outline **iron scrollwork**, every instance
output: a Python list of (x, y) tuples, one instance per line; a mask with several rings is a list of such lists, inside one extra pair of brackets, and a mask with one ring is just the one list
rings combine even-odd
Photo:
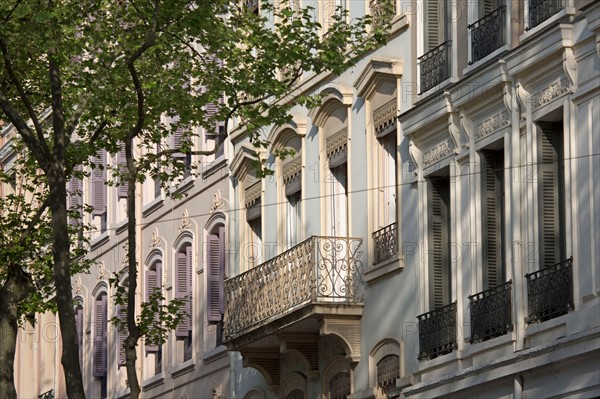
[(527, 280), (528, 288), (529, 315), (526, 319), (526, 323), (541, 322), (566, 314), (574, 308), (573, 298), (572, 277), (572, 267), (573, 257), (553, 265), (525, 275)]
[(457, 346), (457, 327), (456, 323), (457, 309), (457, 301), (427, 313), (417, 316), (419, 323), (419, 341), (420, 345), (418, 358), (419, 360), (430, 359), (452, 352)]
[(506, 334), (513, 329), (511, 306), (511, 294), (512, 280), (505, 283), (468, 297), (470, 302), (471, 312), (471, 333), (470, 342), (483, 341)]

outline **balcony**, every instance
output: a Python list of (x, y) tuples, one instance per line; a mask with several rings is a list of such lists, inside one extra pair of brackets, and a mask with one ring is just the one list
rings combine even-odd
[(419, 342), (420, 344), (418, 358), (420, 360), (428, 360), (451, 352), (457, 348), (457, 327), (456, 323), (457, 311), (457, 305), (456, 301), (450, 304), (421, 315), (417, 316), (419, 323)]
[(564, 8), (563, 0), (530, 0), (528, 12), (529, 12), (529, 25), (528, 29), (534, 28), (543, 22), (559, 12)]
[(468, 25), (468, 28), (471, 32), (471, 64), (480, 60), (502, 46), (506, 43), (505, 32), (505, 24), (506, 6), (501, 6), (472, 24)]
[(568, 259), (526, 275), (528, 290), (529, 316), (524, 320), (528, 323), (541, 322), (566, 314), (574, 308), (573, 300), (572, 277), (572, 267), (573, 257)]
[(374, 232), (372, 235), (374, 246), (374, 265), (385, 261), (395, 256), (398, 252), (397, 223), (393, 223)]
[(270, 260), (226, 281), (225, 288), (224, 344), (231, 350), (241, 352), (246, 365), (261, 370), (269, 382), (277, 385), (278, 377), (276, 364), (281, 357), (282, 348), (293, 348), (303, 354), (311, 365), (318, 371), (318, 350), (319, 336), (332, 334), (342, 336), (347, 356), (352, 357), (360, 352), (360, 320), (363, 308), (362, 251), (362, 240), (358, 238), (313, 236)]
[(471, 333), (470, 342), (481, 342), (496, 337), (504, 335), (513, 330), (511, 306), (511, 296), (512, 280), (505, 283), (479, 293), (468, 297), (470, 302), (471, 314)]
[(423, 93), (438, 85), (450, 77), (449, 52), (451, 45), (451, 41), (446, 41), (418, 58), (418, 62), (420, 67), (420, 93)]

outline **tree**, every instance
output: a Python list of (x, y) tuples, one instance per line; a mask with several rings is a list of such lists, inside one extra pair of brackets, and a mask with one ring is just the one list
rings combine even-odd
[[(259, 17), (237, 1), (215, 0), (200, 3), (182, 0), (160, 1), (81, 2), (72, 0), (53, 2), (0, 0), (0, 52), (3, 64), (0, 74), (0, 108), (22, 137), (47, 181), (52, 219), (54, 272), (61, 332), (65, 342), (61, 361), (65, 372), (68, 397), (84, 398), (78, 362), (70, 277), (69, 241), (65, 182), (75, 165), (83, 163), (100, 147), (115, 153), (123, 144), (126, 157), (126, 169), (120, 174), (128, 183), (127, 201), (128, 235), (127, 339), (125, 345), (127, 373), (132, 399), (139, 396), (139, 385), (135, 369), (137, 343), (145, 328), (135, 314), (135, 292), (137, 288), (137, 262), (135, 250), (135, 185), (146, 178), (148, 170), (167, 184), (188, 165), (177, 154), (207, 154), (192, 150), (192, 139), (198, 126), (215, 135), (217, 147), (222, 143), (228, 129), (226, 122), (236, 117), (239, 128), (246, 129), (253, 145), (264, 148), (268, 143), (259, 135), (262, 127), (286, 123), (293, 104), (316, 105), (318, 97), (305, 92), (292, 90), (305, 74), (340, 73), (360, 56), (383, 41), (383, 26), (366, 35), (370, 17), (347, 24), (345, 13), (339, 10), (332, 15), (328, 32), (323, 36), (310, 8), (302, 11), (265, 5)], [(180, 147), (156, 152), (155, 148), (173, 134), (181, 135)], [(49, 109), (52, 124), (41, 124), (39, 115)], [(136, 159), (135, 154), (141, 152), (145, 155)]]

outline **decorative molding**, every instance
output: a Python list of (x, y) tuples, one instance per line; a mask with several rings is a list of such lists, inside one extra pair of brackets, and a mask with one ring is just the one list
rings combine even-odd
[(572, 48), (568, 47), (564, 49), (563, 58), (563, 62), (562, 66), (566, 76), (569, 82), (570, 90), (574, 93), (577, 89), (577, 84), (578, 80), (577, 75), (577, 68), (578, 64), (573, 52)]
[(452, 154), (454, 147), (453, 141), (450, 137), (438, 144), (428, 151), (424, 152), (423, 157), (423, 164), (426, 168), (431, 165)]
[(224, 208), (224, 203), (221, 197), (220, 190), (216, 190), (216, 191), (213, 196), (212, 204), (210, 208), (211, 213), (213, 213), (216, 211)]
[(80, 276), (76, 277), (75, 282), (74, 293), (77, 294), (82, 294), (83, 290), (83, 286), (81, 280)]
[(150, 245), (150, 249), (155, 248), (162, 248), (162, 240), (161, 240), (159, 235), (158, 228), (157, 228), (152, 232), (152, 236)]
[(184, 230), (190, 230), (192, 226), (191, 221), (189, 217), (189, 213), (187, 209), (186, 208), (183, 212), (181, 223), (179, 227), (179, 230), (180, 232)]
[(262, 191), (261, 182), (260, 180), (245, 189), (245, 204), (248, 209), (250, 207), (260, 200)]
[(128, 246), (126, 243), (123, 247), (124, 253), (124, 257), (122, 263), (123, 266), (127, 266), (129, 261), (129, 253)]
[(466, 139), (466, 143), (464, 146), (465, 149), (469, 148), (470, 139), (472, 136), (472, 125), (470, 120), (467, 116), (463, 111), (459, 111), (459, 120), (460, 128), (462, 132)]
[(535, 109), (547, 104), (560, 96), (565, 93), (569, 90), (569, 84), (566, 78), (561, 78), (560, 80), (550, 85), (543, 90), (538, 93), (532, 94), (531, 99), (532, 107)]
[(282, 164), (282, 176), (284, 184), (286, 184), (301, 174), (302, 168), (302, 162), (300, 157), (296, 157)]
[(334, 155), (344, 149), (347, 145), (347, 129), (345, 126), (344, 128), (326, 138), (326, 152), (328, 158)]
[(460, 150), (468, 145), (468, 138), (461, 140), (461, 135), (460, 122), (458, 113), (454, 112), (448, 116), (448, 129), (450, 136), (454, 142), (455, 153), (458, 154)]
[(386, 132), (392, 127), (396, 127), (397, 111), (398, 109), (397, 104), (397, 100), (395, 97), (389, 101), (385, 104), (373, 111), (373, 121), (375, 133), (377, 136), (381, 135)]
[(99, 264), (97, 280), (102, 280), (107, 278), (108, 273), (104, 264), (105, 263), (100, 262)]
[(475, 129), (475, 134), (477, 140), (481, 139), (489, 135), (510, 124), (510, 117), (507, 111), (504, 110), (500, 112), (495, 114), (477, 125)]
[(213, 382), (212, 395), (212, 399), (225, 399), (223, 385), (217, 381), (215, 379)]

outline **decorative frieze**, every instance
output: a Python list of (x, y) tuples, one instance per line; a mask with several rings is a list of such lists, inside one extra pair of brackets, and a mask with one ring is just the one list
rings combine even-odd
[(259, 201), (261, 196), (261, 184), (260, 180), (253, 184), (245, 190), (245, 202), (246, 208), (248, 208), (252, 207), (255, 203)]
[(423, 156), (423, 163), (425, 167), (427, 167), (435, 163), (452, 154), (454, 147), (454, 142), (449, 138), (438, 144), (431, 149), (425, 152)]
[(560, 80), (550, 85), (543, 90), (539, 92), (533, 93), (531, 99), (532, 107), (535, 109), (547, 104), (560, 96), (568, 91), (569, 87), (569, 84), (566, 78), (561, 78)]
[(345, 149), (347, 145), (347, 130), (348, 129), (344, 128), (339, 131), (333, 134), (326, 138), (326, 149), (327, 157), (332, 157), (337, 153)]
[(302, 167), (301, 161), (301, 157), (297, 157), (283, 163), (282, 168), (282, 174), (284, 185), (291, 181), (300, 176)]
[(502, 111), (492, 116), (480, 123), (476, 125), (475, 133), (477, 141), (478, 140), (488, 136), (497, 131), (509, 125), (510, 123), (510, 117), (507, 111)]
[(395, 127), (396, 123), (397, 113), (397, 102), (396, 98), (394, 98), (385, 104), (378, 108), (373, 112), (373, 120), (375, 132), (377, 136), (378, 136), (387, 131), (390, 127)]

